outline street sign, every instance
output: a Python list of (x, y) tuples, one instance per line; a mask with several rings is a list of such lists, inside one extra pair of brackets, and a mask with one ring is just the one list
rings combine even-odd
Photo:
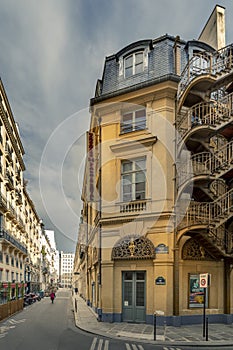
[(201, 288), (207, 288), (208, 286), (208, 273), (203, 273), (205, 274), (200, 274), (200, 275), (199, 279), (200, 277), (199, 283)]

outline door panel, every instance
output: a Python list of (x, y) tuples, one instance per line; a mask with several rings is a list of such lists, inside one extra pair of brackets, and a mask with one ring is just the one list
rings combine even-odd
[(145, 299), (145, 271), (140, 272), (134, 271), (127, 271), (123, 273), (123, 304), (122, 308), (123, 312), (123, 321), (128, 322), (145, 322), (145, 310), (146, 306)]

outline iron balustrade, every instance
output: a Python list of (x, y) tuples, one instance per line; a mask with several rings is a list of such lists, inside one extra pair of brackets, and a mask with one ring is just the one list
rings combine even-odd
[(183, 216), (183, 218), (179, 225), (180, 228), (192, 226), (197, 225), (203, 225), (212, 226), (216, 225), (216, 227), (221, 225), (222, 221), (226, 220), (233, 215), (233, 188), (227, 192), (214, 201), (212, 202), (201, 202), (191, 201), (186, 213), (181, 213), (177, 215)]
[(2, 194), (0, 194), (0, 205), (1, 207), (4, 206), (2, 207), (7, 208), (7, 202), (6, 197)]
[(27, 254), (27, 250), (25, 246), (21, 243), (20, 243), (11, 235), (6, 231), (7, 230), (2, 229), (0, 231), (0, 239), (3, 239), (9, 242), (24, 253)]
[(222, 172), (226, 171), (232, 167), (233, 157), (233, 140), (218, 149), (215, 153), (208, 152), (204, 152), (192, 155), (189, 161), (182, 163), (178, 163), (177, 170), (177, 183), (179, 187), (188, 180), (192, 180), (195, 176), (206, 175), (210, 175), (221, 176)]
[(228, 188), (228, 187), (223, 179), (216, 179), (215, 181), (211, 182), (210, 186), (209, 187), (210, 191), (214, 194), (213, 195), (218, 197), (219, 196), (227, 192)]
[(231, 44), (222, 49), (219, 50), (212, 53), (206, 51), (196, 54), (191, 58), (182, 72), (180, 82), (178, 88), (178, 99), (180, 99), (182, 95), (190, 83), (197, 77), (202, 75), (206, 75), (206, 74), (215, 76), (220, 75), (226, 72), (227, 73), (233, 69), (233, 44)]
[(180, 135), (181, 139), (194, 127), (203, 125), (204, 126), (210, 126), (215, 127), (223, 123), (228, 121), (228, 122), (233, 120), (233, 93), (225, 96), (217, 101), (201, 102), (188, 109), (187, 113), (179, 114), (177, 118), (177, 129)]

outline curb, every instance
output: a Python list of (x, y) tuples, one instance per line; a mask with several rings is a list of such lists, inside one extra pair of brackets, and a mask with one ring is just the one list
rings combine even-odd
[[(212, 347), (217, 348), (228, 347), (232, 349), (233, 347), (233, 341), (197, 341), (193, 342), (185, 341), (169, 341), (163, 340), (165, 341), (157, 340), (148, 340), (137, 338), (133, 338), (121, 336), (116, 336), (106, 333), (108, 332), (103, 332), (96, 330), (94, 331), (79, 325), (77, 321), (77, 313), (75, 310), (75, 298), (72, 298), (74, 310), (74, 316), (75, 326), (86, 333), (96, 335), (105, 338), (117, 340), (137, 342), (139, 343), (156, 345), (165, 346), (181, 346), (188, 349), (192, 348), (197, 349), (197, 347), (201, 347), (210, 348)], [(90, 311), (92, 311), (93, 315), (97, 317), (95, 313), (91, 308)]]

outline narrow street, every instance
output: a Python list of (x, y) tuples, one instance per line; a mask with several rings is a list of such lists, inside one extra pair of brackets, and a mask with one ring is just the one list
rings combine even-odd
[[(71, 290), (59, 289), (53, 305), (48, 297), (27, 307), (22, 311), (5, 320), (0, 323), (0, 349), (3, 350), (68, 350), (174, 350), (189, 349), (189, 344), (183, 346), (151, 344), (142, 343), (135, 341), (126, 339), (112, 339), (105, 337), (101, 337), (81, 330), (76, 327), (74, 321), (73, 307), (71, 300)], [(216, 348), (212, 345), (212, 349)], [(203, 348), (200, 345), (199, 349)]]
[(72, 309), (71, 296), (70, 290), (59, 289), (53, 305), (48, 297), (27, 307), (21, 312), (0, 323), (0, 349), (15, 350), (68, 350), (78, 349), (81, 350), (134, 350), (157, 349), (162, 349), (163, 347), (143, 344), (141, 345), (134, 342), (102, 338), (82, 331), (77, 328), (74, 323), (74, 317)]

